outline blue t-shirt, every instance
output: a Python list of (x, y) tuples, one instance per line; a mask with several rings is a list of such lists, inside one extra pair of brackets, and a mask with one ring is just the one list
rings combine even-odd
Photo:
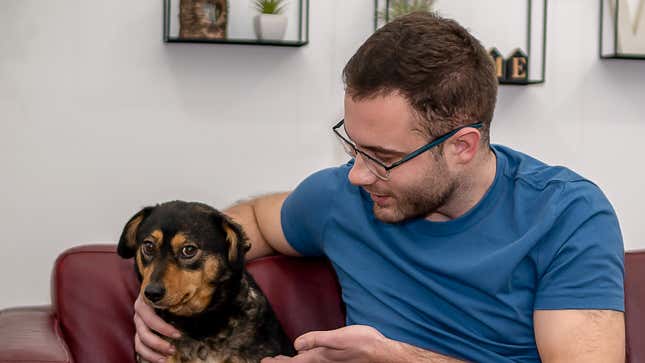
[(506, 147), (494, 145), (497, 167), (494, 182), (480, 202), (462, 217), (444, 222), (416, 219), (396, 224), (385, 224), (374, 217), (371, 198), (362, 188), (351, 185), (347, 178), (352, 162), (340, 167), (322, 170), (305, 179), (285, 201), (281, 211), (282, 227), (289, 244), (303, 255), (326, 255), (331, 261), (338, 276), (347, 313), (347, 323), (373, 326), (387, 337), (440, 353), (476, 362), (540, 362), (533, 327), (533, 311), (537, 309), (607, 309), (623, 311), (623, 244), (618, 222), (613, 208), (597, 186), (566, 168), (549, 166), (535, 159)]

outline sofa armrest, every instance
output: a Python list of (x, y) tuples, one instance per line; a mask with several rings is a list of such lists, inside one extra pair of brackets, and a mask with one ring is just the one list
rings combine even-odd
[(46, 362), (51, 363), (72, 363), (72, 358), (64, 341), (57, 320), (48, 305), (40, 307), (25, 307), (0, 310), (0, 363), (25, 363), (29, 362), (36, 363)]

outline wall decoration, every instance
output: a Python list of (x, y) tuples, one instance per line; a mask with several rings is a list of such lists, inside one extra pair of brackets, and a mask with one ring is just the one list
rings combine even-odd
[[(475, 35), (489, 51), (495, 62), (499, 84), (520, 85), (539, 84), (545, 82), (547, 15), (547, 0), (491, 0), (483, 1), (461, 0), (375, 0), (374, 21), (374, 26), (376, 30), (397, 16), (394, 12), (400, 9), (409, 9), (413, 6), (429, 6), (441, 16), (456, 20)], [(403, 7), (400, 3), (405, 3)], [(481, 14), (490, 14), (485, 16)]]
[(528, 82), (528, 56), (519, 48), (515, 49), (509, 57), (505, 59), (497, 48), (492, 48), (489, 53), (493, 59), (495, 65), (498, 81), (503, 84), (524, 84)]
[(254, 6), (259, 13), (254, 18), (254, 28), (257, 38), (261, 40), (282, 40), (284, 36), (288, 21), (288, 18), (283, 13), (287, 5), (286, 0), (254, 0)]
[[(209, 43), (298, 47), (308, 44), (309, 38), (309, 0), (164, 0), (163, 23), (163, 41), (170, 43)], [(271, 19), (266, 19), (265, 14)], [(261, 15), (257, 16), (259, 11)]]
[(183, 39), (222, 39), (226, 38), (227, 17), (228, 4), (227, 6), (227, 0), (180, 0), (179, 11), (180, 24), (179, 37)]
[(599, 49), (601, 58), (645, 59), (645, 0), (600, 0), (600, 42)]
[(503, 81), (511, 83), (517, 83), (522, 84), (528, 82), (528, 57), (522, 50), (518, 48), (513, 53), (507, 60), (505, 65), (506, 67), (505, 79)]
[(497, 48), (493, 48), (488, 51), (495, 64), (496, 72), (497, 77), (500, 82), (506, 80), (506, 61), (502, 55)]

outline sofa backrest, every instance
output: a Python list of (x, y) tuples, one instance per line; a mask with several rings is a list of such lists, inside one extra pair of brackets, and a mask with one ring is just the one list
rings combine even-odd
[[(70, 249), (59, 256), (55, 264), (52, 280), (52, 305), (61, 325), (62, 332), (76, 362), (134, 362), (133, 347), (134, 326), (132, 321), (133, 313), (133, 303), (138, 293), (139, 284), (134, 273), (132, 260), (123, 260), (116, 253), (116, 245), (87, 245)], [(333, 269), (325, 259), (308, 259), (274, 256), (253, 261), (246, 266), (269, 299), (279, 319), (292, 340), (306, 331), (334, 329), (343, 325), (344, 313), (340, 297), (340, 291)], [(628, 363), (645, 362), (645, 250), (625, 253), (625, 265), (626, 351)]]
[[(139, 285), (133, 267), (133, 260), (123, 260), (116, 253), (116, 245), (87, 245), (70, 249), (59, 256), (55, 264), (52, 279), (52, 306), (60, 322), (62, 332), (75, 361), (96, 363), (121, 362), (135, 362), (133, 342), (134, 333), (133, 316), (133, 304), (138, 292)], [(325, 259), (302, 259), (279, 256), (272, 256), (250, 262), (247, 267), (268, 298), (287, 334), (293, 339), (306, 331), (334, 329), (343, 325), (344, 315), (339, 288), (333, 269)]]

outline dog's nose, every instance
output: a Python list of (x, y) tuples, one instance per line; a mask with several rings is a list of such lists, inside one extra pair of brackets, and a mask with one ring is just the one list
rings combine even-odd
[(152, 302), (156, 302), (163, 298), (166, 292), (164, 287), (160, 284), (150, 284), (145, 288), (144, 292), (145, 296)]

